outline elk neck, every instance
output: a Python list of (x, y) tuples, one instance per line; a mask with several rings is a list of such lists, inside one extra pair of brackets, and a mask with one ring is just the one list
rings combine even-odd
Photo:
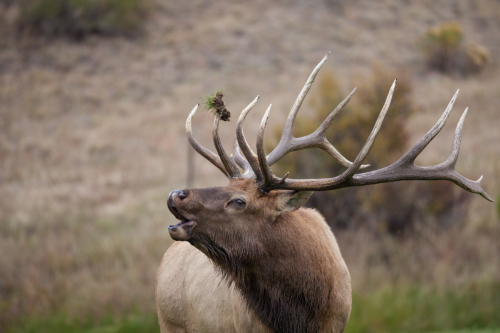
[(321, 215), (313, 209), (301, 208), (297, 211), (283, 214), (268, 223), (260, 223), (258, 232), (249, 234), (242, 238), (219, 241), (215, 237), (193, 238), (190, 242), (208, 256), (216, 265), (227, 282), (235, 284), (248, 306), (271, 332), (326, 332), (335, 320), (331, 315), (335, 307), (344, 306), (350, 308), (350, 277), (333, 234)]

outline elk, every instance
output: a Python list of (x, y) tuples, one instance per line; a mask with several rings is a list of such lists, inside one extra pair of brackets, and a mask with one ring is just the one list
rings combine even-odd
[[(440, 119), (413, 147), (396, 162), (382, 169), (361, 173), (356, 172), (369, 166), (362, 164), (374, 143), (390, 104), (396, 82), (391, 87), (384, 105), (369, 137), (354, 161), (350, 162), (338, 152), (324, 136), (335, 117), (351, 98), (355, 90), (337, 106), (314, 133), (298, 138), (292, 137), (292, 130), (297, 113), (327, 55), (312, 72), (290, 111), (279, 145), (267, 156), (262, 142), (271, 105), (265, 113), (258, 132), (255, 155), (247, 142), (243, 132), (243, 123), (259, 96), (244, 109), (238, 119), (232, 155), (228, 155), (223, 148), (218, 132), (220, 117), (216, 114), (212, 131), (216, 154), (203, 147), (193, 136), (191, 122), (198, 105), (191, 112), (186, 121), (187, 136), (192, 147), (228, 177), (230, 185), (222, 187), (176, 190), (170, 193), (167, 204), (171, 212), (180, 222), (168, 227), (171, 237), (176, 241), (164, 255), (156, 276), (156, 303), (161, 332), (343, 332), (348, 322), (351, 309), (351, 291), (350, 276), (334, 236), (323, 217), (315, 210), (301, 207), (313, 192), (405, 180), (447, 180), (492, 202), (480, 184), (482, 177), (474, 182), (455, 172), (466, 109), (457, 125), (450, 155), (445, 162), (434, 166), (418, 166), (413, 162), (440, 131), (449, 115), (458, 93), (454, 95)], [(290, 152), (313, 147), (322, 149), (347, 168), (341, 175), (322, 179), (290, 179), (287, 174), (280, 178), (274, 175), (270, 167)]]

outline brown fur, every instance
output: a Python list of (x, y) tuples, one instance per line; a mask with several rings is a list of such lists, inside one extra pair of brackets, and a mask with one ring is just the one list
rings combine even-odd
[[(347, 324), (351, 306), (350, 277), (333, 234), (319, 213), (310, 209), (298, 209), (310, 194), (290, 191), (274, 191), (267, 195), (260, 194), (254, 181), (239, 179), (234, 179), (228, 187), (185, 190), (188, 195), (184, 200), (176, 199), (175, 204), (183, 218), (196, 222), (188, 242), (208, 257), (215, 265), (208, 261), (199, 267), (200, 271), (218, 272), (225, 282), (203, 280), (196, 287), (203, 294), (206, 283), (217, 284), (228, 290), (233, 286), (246, 307), (270, 332), (342, 332)], [(194, 256), (194, 248), (180, 250), (175, 244), (166, 254), (158, 273), (157, 299), (159, 318), (170, 318), (168, 312), (172, 310), (164, 306), (171, 299), (177, 299), (183, 293), (177, 282), (170, 286), (164, 279), (180, 281), (198, 273), (188, 268), (191, 264), (189, 257)], [(231, 301), (227, 293), (220, 293), (220, 299), (215, 300), (213, 305)], [(232, 203), (236, 197), (247, 201), (243, 209)], [(183, 306), (192, 301), (184, 299), (178, 302)], [(246, 327), (240, 327), (238, 331), (247, 332)], [(195, 332), (181, 325), (188, 332)], [(161, 332), (174, 332), (169, 329)]]

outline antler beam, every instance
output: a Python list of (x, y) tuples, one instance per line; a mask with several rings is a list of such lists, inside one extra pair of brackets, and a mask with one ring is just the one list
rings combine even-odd
[(478, 194), (487, 200), (493, 202), (492, 198), (482, 189), (481, 184), (482, 176), (476, 181), (469, 180), (456, 172), (455, 167), (459, 152), (462, 130), (467, 110), (465, 110), (457, 126), (450, 154), (446, 161), (438, 165), (425, 167), (415, 165), (414, 161), (424, 149), (442, 129), (449, 115), (458, 94), (458, 89), (442, 116), (429, 132), (416, 143), (406, 154), (393, 164), (382, 169), (355, 175), (355, 165), (360, 164), (371, 147), (370, 141), (375, 139), (374, 132), (378, 132), (377, 126), (383, 119), (382, 112), (367, 142), (351, 167), (340, 176), (328, 179), (313, 179), (309, 180), (281, 179), (274, 177), (271, 184), (262, 189), (265, 193), (271, 190), (284, 189), (302, 191), (323, 191), (351, 187), (406, 180), (448, 180), (470, 192)]

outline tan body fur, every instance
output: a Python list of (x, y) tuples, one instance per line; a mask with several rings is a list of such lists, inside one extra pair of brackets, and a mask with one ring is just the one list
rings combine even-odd
[[(269, 332), (248, 306), (234, 283), (226, 281), (214, 263), (203, 253), (187, 242), (176, 242), (165, 254), (157, 274), (156, 298), (159, 321), (162, 333), (221, 332)], [(287, 239), (281, 238), (280, 246), (286, 247), (291, 245), (301, 253), (305, 253), (308, 261), (303, 261), (304, 258), (297, 257), (295, 251), (290, 251), (291, 257), (279, 259), (283, 262), (283, 274), (288, 274), (287, 270), (311, 271), (311, 276), (316, 275), (327, 279), (323, 296), (332, 295), (327, 298), (329, 311), (323, 320), (324, 332), (341, 333), (347, 324), (351, 308), (351, 294), (350, 277), (334, 236), (321, 215), (314, 210), (302, 208), (292, 213), (287, 213), (286, 229), (294, 231), (292, 236)]]
[(157, 274), (157, 287), (156, 291), (157, 307), (161, 333), (228, 332), (268, 332), (244, 303), (240, 294), (233, 285), (223, 280), (222, 276), (216, 269), (215, 265), (201, 252), (186, 242), (175, 242), (165, 254)]

